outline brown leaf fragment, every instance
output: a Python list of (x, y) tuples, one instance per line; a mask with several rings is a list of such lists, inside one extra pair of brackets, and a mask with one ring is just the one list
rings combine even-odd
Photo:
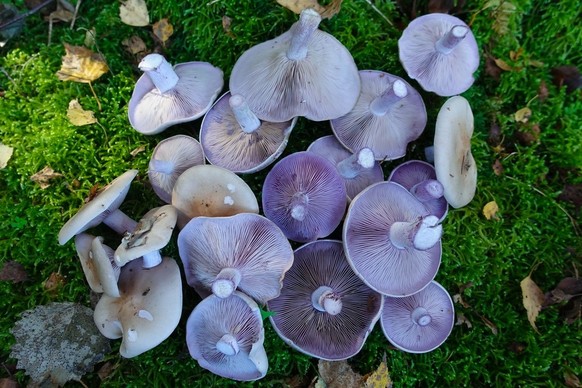
[(231, 28), (232, 22), (232, 18), (226, 15), (223, 15), (222, 18), (222, 26), (225, 33), (230, 37), (234, 38), (235, 36), (232, 31)]
[(35, 182), (39, 184), (40, 188), (44, 190), (50, 186), (49, 181), (62, 176), (62, 174), (56, 172), (49, 166), (45, 166), (42, 170), (34, 174), (30, 179)]
[(543, 102), (548, 98), (549, 94), (549, 93), (546, 82), (543, 79), (540, 83), (538, 90), (538, 100), (541, 102)]
[(320, 5), (317, 0), (277, 0), (277, 3), (297, 14), (299, 14), (303, 9), (308, 8), (312, 8), (320, 14), (322, 18), (328, 19), (336, 15), (340, 11), (343, 0), (333, 0), (324, 6)]
[(65, 277), (61, 274), (57, 272), (52, 272), (49, 276), (45, 281), (43, 284), (45, 290), (50, 294), (56, 294), (60, 288), (65, 285)]
[(565, 306), (560, 309), (560, 313), (563, 318), (567, 324), (571, 324), (578, 320), (580, 320), (582, 316), (582, 297), (578, 296), (571, 299)]
[(173, 33), (173, 25), (169, 23), (168, 18), (164, 18), (153, 24), (152, 29), (153, 33), (162, 43), (164, 45)]
[(101, 381), (102, 381), (108, 378), (116, 368), (116, 365), (113, 363), (108, 361), (103, 364), (99, 369), (97, 373), (97, 374)]
[(566, 371), (565, 373), (564, 371), (564, 382), (567, 387), (575, 388), (579, 388), (582, 387), (582, 385), (579, 379), (574, 373), (570, 371)]
[(352, 370), (346, 360), (338, 361), (328, 361), (320, 360), (318, 363), (319, 379), (324, 383), (326, 388), (362, 387), (365, 378)]
[(103, 188), (98, 184), (96, 184), (91, 187), (88, 197), (84, 200), (84, 203), (87, 203), (94, 199), (104, 188)]
[(61, 69), (57, 73), (59, 80), (85, 83), (89, 83), (97, 79), (107, 72), (109, 69), (102, 55), (98, 54), (87, 48), (82, 46), (75, 46), (64, 43), (66, 54), (62, 59)]
[(456, 314), (456, 322), (455, 324), (456, 326), (465, 325), (470, 329), (472, 328), (472, 323), (466, 317), (462, 312), (457, 311)]
[(134, 55), (144, 52), (147, 50), (146, 44), (144, 42), (141, 38), (135, 35), (134, 35), (129, 38), (127, 38), (122, 41), (122, 45), (124, 46), (126, 51)]
[(511, 66), (501, 59), (495, 58), (494, 61), (497, 66), (502, 70), (507, 71), (512, 71), (517, 70)]
[(543, 307), (547, 307), (556, 304), (567, 302), (574, 297), (582, 296), (582, 278), (568, 277), (562, 279), (554, 289), (549, 292), (545, 293), (545, 301)]
[(471, 306), (463, 299), (461, 294), (460, 293), (458, 294), (453, 295), (453, 299), (454, 303), (460, 304), (462, 306), (467, 309), (469, 309)]
[(516, 138), (522, 145), (529, 146), (539, 141), (541, 130), (538, 124), (535, 124), (531, 126), (525, 126), (516, 132)]
[(145, 0), (128, 0), (121, 3), (119, 13), (121, 21), (125, 24), (132, 26), (139, 27), (143, 27), (149, 25), (149, 14)]
[(145, 151), (146, 148), (145, 145), (141, 145), (143, 146), (140, 146), (131, 151), (130, 154), (133, 158), (134, 157), (140, 153)]
[(84, 110), (78, 101), (75, 99), (70, 101), (67, 112), (67, 116), (69, 120), (73, 125), (78, 126), (82, 126), (92, 124), (97, 122), (93, 111)]
[(14, 261), (6, 261), (0, 270), (0, 281), (9, 281), (13, 283), (18, 283), (26, 281), (28, 277), (23, 265), (18, 262)]
[(543, 292), (531, 278), (529, 275), (521, 281), (520, 285), (522, 292), (522, 301), (525, 308), (527, 312), (528, 320), (535, 331), (539, 334), (538, 330), (535, 323), (543, 304), (545, 300), (545, 297)]
[(582, 87), (582, 76), (580, 72), (576, 66), (559, 66), (551, 69), (551, 73), (553, 77), (553, 81), (555, 85), (559, 88), (566, 85), (566, 92), (571, 93), (576, 90)]
[(572, 203), (575, 207), (578, 212), (582, 207), (582, 184), (565, 184), (563, 189), (561, 193), (556, 197), (560, 200)]
[(502, 139), (502, 132), (500, 126), (496, 123), (492, 123), (489, 130), (488, 137), (488, 143), (493, 146), (495, 146), (501, 143)]
[(492, 167), (493, 171), (496, 176), (501, 176), (504, 172), (504, 168), (499, 158), (497, 158), (493, 164)]
[(0, 388), (18, 388), (18, 383), (14, 380), (10, 378), (0, 378)]
[(487, 318), (483, 316), (479, 315), (479, 316), (485, 325), (492, 331), (493, 335), (497, 335), (498, 333), (498, 329), (496, 325), (491, 321)]
[(510, 351), (514, 352), (516, 354), (521, 354), (526, 350), (527, 346), (527, 344), (523, 342), (513, 341), (514, 342), (510, 343), (508, 347)]
[(487, 75), (488, 75), (495, 80), (499, 82), (501, 74), (503, 70), (496, 62), (495, 58), (490, 55), (486, 55), (485, 66), (485, 71)]
[(386, 354), (383, 355), (383, 360), (375, 371), (367, 376), (364, 384), (364, 388), (390, 388), (394, 385), (390, 377), (386, 362)]

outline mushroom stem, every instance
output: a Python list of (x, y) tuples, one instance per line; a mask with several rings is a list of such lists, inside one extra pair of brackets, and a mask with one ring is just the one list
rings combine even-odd
[(342, 177), (348, 179), (352, 179), (359, 175), (363, 171), (372, 168), (374, 165), (375, 159), (373, 151), (369, 148), (365, 147), (367, 148), (363, 148), (358, 152), (339, 162), (336, 166), (338, 171)]
[(441, 183), (437, 180), (432, 179), (428, 179), (418, 183), (411, 188), (410, 191), (420, 202), (425, 202), (443, 197), (444, 189)]
[(149, 165), (151, 171), (157, 173), (168, 175), (172, 174), (174, 171), (175, 167), (175, 163), (171, 161), (158, 159), (152, 159)]
[(429, 313), (425, 308), (421, 307), (417, 307), (412, 311), (411, 316), (413, 322), (420, 326), (426, 326), (431, 323), (432, 319), (431, 315)]
[(165, 93), (175, 87), (179, 79), (171, 64), (162, 56), (158, 54), (150, 54), (143, 58), (138, 67), (147, 74), (147, 75), (161, 94)]
[(142, 266), (144, 267), (142, 268), (152, 268), (158, 265), (162, 262), (162, 257), (159, 251), (157, 250), (146, 254), (142, 256), (143, 262)]
[(229, 356), (233, 356), (239, 353), (240, 349), (236, 338), (230, 334), (224, 334), (221, 338), (216, 344), (216, 349), (225, 355)]
[(234, 292), (238, 286), (241, 280), (241, 274), (238, 269), (232, 268), (223, 268), (218, 274), (213, 282), (211, 286), (213, 294), (220, 298), (226, 298)]
[(408, 91), (405, 83), (401, 80), (395, 80), (391, 86), (379, 96), (374, 99), (370, 104), (370, 110), (374, 115), (379, 116), (383, 116), (389, 111), (392, 106), (408, 95)]
[(342, 309), (342, 301), (340, 296), (336, 293), (330, 287), (326, 286), (321, 286), (313, 292), (311, 296), (312, 305), (316, 310), (327, 313), (331, 315), (336, 315), (340, 313)]
[(442, 233), (442, 225), (438, 224), (439, 218), (432, 215), (428, 215), (416, 221), (408, 222), (396, 222), (391, 225), (389, 232), (389, 237), (391, 242), (396, 248), (401, 249), (412, 248), (420, 250), (427, 250), (434, 246), (440, 240)]
[(229, 104), (232, 110), (236, 120), (241, 128), (245, 133), (253, 133), (260, 127), (261, 123), (257, 116), (252, 112), (247, 102), (242, 96), (238, 94), (233, 94), (229, 100)]
[(469, 29), (467, 26), (459, 25), (455, 25), (444, 35), (438, 40), (435, 44), (436, 51), (442, 54), (446, 55), (450, 53), (465, 37), (469, 33)]
[(123, 235), (130, 231), (134, 230), (137, 226), (137, 222), (132, 219), (119, 209), (116, 209), (110, 213), (103, 219), (103, 223), (105, 224), (119, 234)]
[(296, 193), (293, 197), (289, 206), (290, 212), (292, 218), (298, 221), (303, 221), (307, 214), (307, 207), (309, 200), (308, 196), (304, 193)]
[(299, 20), (293, 27), (290, 45), (286, 53), (289, 60), (297, 61), (305, 58), (307, 54), (309, 41), (313, 33), (318, 27), (321, 21), (321, 17), (318, 12), (317, 12), (311, 8), (308, 8), (301, 11)]

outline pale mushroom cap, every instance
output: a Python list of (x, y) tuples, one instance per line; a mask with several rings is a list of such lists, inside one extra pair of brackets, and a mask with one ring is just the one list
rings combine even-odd
[(434, 155), (436, 176), (444, 188), (444, 196), (449, 204), (455, 208), (460, 208), (470, 203), (476, 193), (477, 179), (477, 167), (471, 152), (471, 139), (474, 127), (473, 113), (467, 100), (461, 96), (456, 96), (448, 99), (441, 108), (436, 121), (434, 143)]
[(118, 284), (117, 284), (120, 274), (120, 268), (114, 261), (114, 253), (113, 249), (103, 244), (103, 240), (101, 237), (97, 237), (92, 240), (91, 247), (91, 252), (93, 257), (93, 261), (96, 268), (99, 281), (105, 294), (114, 297), (118, 297), (120, 296)]
[(74, 242), (76, 250), (81, 263), (82, 268), (89, 286), (94, 292), (103, 293), (103, 289), (91, 252), (91, 246), (92, 242), (95, 238), (95, 236), (85, 233), (76, 234)]

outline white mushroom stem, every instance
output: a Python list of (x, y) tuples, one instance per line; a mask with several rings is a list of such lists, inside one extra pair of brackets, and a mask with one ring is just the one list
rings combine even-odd
[(310, 8), (302, 10), (301, 12), (299, 21), (294, 25), (290, 45), (287, 51), (287, 58), (295, 61), (304, 59), (307, 54), (309, 41), (313, 33), (318, 27), (321, 21), (321, 17), (318, 12)]
[(401, 80), (395, 80), (391, 86), (389, 86), (387, 90), (379, 96), (374, 99), (370, 104), (370, 110), (374, 115), (379, 116), (383, 116), (389, 111), (392, 106), (408, 95), (408, 91), (405, 83)]
[(152, 159), (150, 165), (150, 170), (157, 173), (169, 175), (174, 171), (175, 167), (175, 163), (171, 161), (165, 160), (156, 159)]
[(245, 133), (253, 133), (260, 127), (261, 123), (257, 116), (252, 112), (248, 104), (244, 98), (238, 94), (233, 94), (229, 100), (229, 104), (232, 110), (236, 120), (241, 128)]
[(241, 275), (240, 271), (234, 268), (223, 268), (216, 277), (211, 286), (213, 294), (220, 298), (226, 298), (234, 292), (238, 286), (241, 280)]
[(137, 226), (137, 222), (132, 219), (119, 209), (116, 209), (110, 213), (103, 219), (103, 223), (112, 229), (119, 234), (123, 235), (130, 231), (134, 230)]
[(413, 322), (420, 326), (426, 326), (431, 323), (432, 319), (431, 315), (429, 313), (425, 308), (421, 307), (417, 307), (412, 311), (411, 316)]
[(426, 250), (431, 248), (440, 240), (442, 233), (442, 225), (438, 224), (439, 218), (432, 215), (428, 215), (416, 221), (408, 222), (396, 222), (391, 225), (389, 232), (389, 237), (392, 244), (399, 249), (413, 248), (419, 250)]
[(373, 167), (375, 162), (374, 152), (369, 148), (362, 148), (360, 151), (341, 161), (336, 165), (336, 167), (341, 176), (346, 179), (352, 179), (359, 175), (363, 171), (369, 169)]
[(442, 54), (446, 55), (450, 53), (467, 35), (469, 31), (469, 27), (461, 25), (457, 25), (452, 27), (449, 31), (438, 40), (435, 44), (436, 51)]
[(342, 304), (341, 297), (333, 291), (334, 290), (327, 286), (321, 286), (313, 292), (311, 296), (312, 306), (319, 311), (327, 313), (331, 315), (336, 315), (340, 313), (342, 309)]
[(307, 214), (307, 207), (309, 200), (307, 195), (303, 193), (296, 193), (293, 197), (289, 206), (290, 214), (292, 218), (298, 221), (303, 221)]
[(441, 183), (437, 180), (431, 179), (427, 179), (413, 186), (410, 191), (420, 202), (425, 202), (443, 197), (444, 189)]
[(150, 54), (144, 57), (138, 66), (151, 80), (160, 93), (165, 93), (175, 87), (179, 79), (171, 64), (162, 56), (158, 54)]
[(224, 334), (221, 338), (216, 344), (216, 349), (225, 355), (229, 356), (233, 356), (239, 353), (240, 349), (237, 341), (235, 337), (230, 334)]

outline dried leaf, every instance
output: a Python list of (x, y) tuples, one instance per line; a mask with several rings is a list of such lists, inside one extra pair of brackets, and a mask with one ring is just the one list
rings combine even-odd
[(107, 379), (116, 368), (116, 364), (113, 363), (108, 361), (101, 366), (98, 371), (97, 374), (101, 381)]
[(14, 380), (10, 378), (0, 378), (0, 388), (18, 388), (18, 383)]
[(499, 35), (506, 35), (509, 31), (509, 25), (511, 18), (512, 14), (516, 12), (516, 6), (510, 2), (505, 0), (492, 0), (487, 3), (490, 7), (494, 7), (491, 16), (493, 20), (492, 29)]
[(484, 206), (482, 211), (484, 216), (488, 220), (495, 219), (493, 220), (498, 220), (499, 218), (497, 215), (498, 210), (499, 212), (499, 207), (495, 201), (490, 201)]
[(497, 335), (498, 333), (498, 329), (496, 325), (487, 318), (483, 316), (479, 315), (479, 316), (481, 319), (485, 324), (491, 330), (494, 335)]
[(153, 34), (164, 44), (168, 40), (173, 33), (173, 26), (169, 23), (167, 17), (157, 22), (152, 26)]
[(505, 71), (514, 71), (515, 69), (504, 61), (504, 60), (496, 58), (495, 57), (494, 61), (497, 66), (501, 69)]
[[(501, 74), (504, 70), (497, 64), (497, 60), (493, 57), (491, 55), (487, 55), (486, 57), (485, 66), (485, 72), (495, 80), (498, 81), (500, 78)], [(505, 65), (509, 66), (502, 61)]]
[(145, 52), (147, 49), (146, 45), (143, 40), (139, 37), (135, 35), (134, 35), (129, 38), (123, 39), (122, 44), (128, 52), (134, 55), (140, 53)]
[(59, 80), (85, 83), (89, 83), (97, 79), (107, 72), (109, 69), (102, 56), (85, 47), (79, 46), (74, 46), (64, 43), (66, 54), (63, 58), (61, 68), (57, 73)]
[(144, 151), (145, 151), (146, 148), (145, 145), (141, 145), (143, 146), (140, 146), (131, 151), (130, 154), (133, 158), (134, 157), (138, 154)]
[(582, 316), (582, 297), (578, 296), (571, 299), (564, 307), (560, 309), (560, 313), (563, 318), (567, 324), (571, 324), (578, 320), (580, 320)]
[(549, 92), (545, 81), (543, 80), (542, 80), (538, 89), (538, 98), (540, 102), (544, 102), (548, 97), (549, 96)]
[(328, 361), (320, 360), (318, 363), (319, 378), (316, 384), (328, 388), (362, 387), (364, 379), (361, 375), (353, 371), (346, 360), (338, 361)]
[(527, 345), (526, 343), (514, 341), (508, 347), (511, 351), (517, 354), (520, 354), (524, 352), (527, 347)]
[(456, 314), (456, 321), (455, 325), (459, 326), (461, 325), (465, 325), (470, 329), (472, 328), (472, 324), (465, 316), (462, 312), (457, 311)]
[(495, 175), (500, 176), (503, 174), (504, 170), (504, 168), (499, 158), (497, 159), (496, 159), (492, 166), (493, 171)]
[(6, 261), (0, 270), (0, 281), (9, 281), (13, 283), (18, 283), (26, 281), (28, 277), (23, 265), (18, 262), (14, 261)]
[(94, 27), (92, 29), (86, 30), (84, 42), (84, 46), (89, 47), (91, 47), (95, 45), (95, 43), (96, 31)]
[(141, 27), (149, 25), (149, 15), (147, 7), (145, 0), (128, 0), (121, 3), (120, 8), (120, 15), (121, 21), (125, 24), (132, 26)]
[(543, 307), (547, 307), (556, 304), (567, 302), (574, 297), (582, 295), (582, 278), (568, 277), (562, 279), (554, 289), (549, 292), (545, 293), (545, 301)]
[(524, 107), (515, 112), (514, 117), (517, 122), (526, 123), (527, 123), (532, 114), (532, 112), (530, 108), (526, 107)]
[(453, 299), (454, 303), (461, 304), (464, 308), (468, 308), (467, 309), (471, 307), (468, 303), (464, 301), (461, 294), (460, 293), (458, 294), (453, 295)]
[(73, 125), (78, 126), (82, 126), (95, 123), (98, 121), (94, 116), (94, 112), (92, 111), (84, 110), (78, 101), (79, 100), (74, 99), (69, 102), (69, 106), (67, 112), (67, 116), (69, 120)]
[(569, 371), (565, 371), (567, 372), (564, 372), (564, 382), (567, 387), (575, 388), (579, 388), (582, 387), (582, 385), (578, 377), (573, 373)]
[(522, 292), (523, 304), (527, 312), (528, 320), (535, 331), (539, 334), (539, 332), (536, 326), (535, 322), (540, 312), (545, 299), (543, 292), (531, 278), (529, 275), (521, 281), (520, 285)]
[(365, 388), (389, 388), (393, 386), (393, 383), (390, 377), (386, 362), (386, 354), (384, 354), (383, 359), (377, 369), (366, 378), (364, 385)]
[(55, 178), (63, 176), (59, 172), (55, 172), (50, 166), (45, 166), (42, 170), (34, 174), (30, 179), (40, 185), (41, 189), (45, 189), (50, 186), (49, 181)]
[(322, 18), (330, 18), (336, 15), (340, 11), (341, 5), (343, 0), (333, 0), (325, 6), (320, 5), (317, 0), (277, 0), (277, 3), (297, 14), (299, 14), (303, 9), (308, 8), (312, 8), (320, 14)]
[(566, 92), (571, 93), (576, 90), (582, 88), (582, 77), (579, 70), (576, 66), (559, 66), (551, 69), (551, 73), (553, 77), (553, 81), (555, 85), (559, 88), (565, 85), (567, 88)]
[(535, 143), (539, 140), (541, 131), (538, 124), (535, 124), (531, 126), (526, 126), (522, 128), (518, 131), (516, 133), (517, 140), (522, 144), (526, 146), (529, 146)]
[(51, 294), (55, 294), (58, 290), (60, 288), (65, 285), (65, 277), (59, 273), (58, 272), (54, 272), (50, 274), (48, 279), (43, 283), (43, 285), (46, 291)]
[(232, 22), (232, 18), (229, 17), (225, 15), (223, 15), (222, 20), (222, 25), (223, 29), (227, 35), (231, 37), (235, 37), (236, 36), (232, 33), (231, 26)]
[(13, 148), (4, 144), (0, 143), (0, 169), (2, 169), (6, 167), (8, 162), (12, 156), (13, 154)]

